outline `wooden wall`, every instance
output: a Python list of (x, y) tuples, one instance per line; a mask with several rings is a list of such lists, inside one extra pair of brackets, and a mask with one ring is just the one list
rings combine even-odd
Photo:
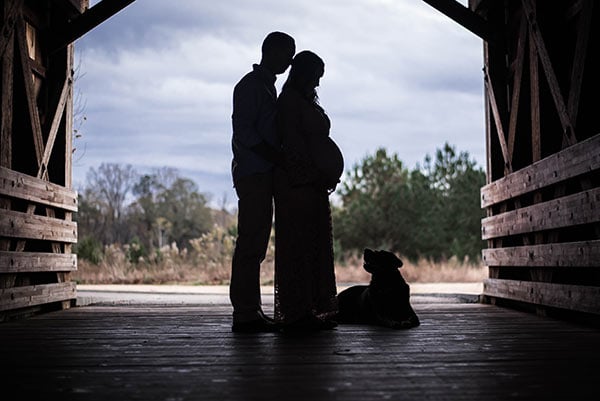
[(542, 313), (550, 311), (566, 311), (597, 315), (600, 311), (600, 111), (597, 97), (600, 92), (600, 68), (597, 56), (600, 52), (600, 4), (592, 0), (540, 0), (472, 1), (469, 8), (487, 20), (494, 39), (484, 42), (486, 119), (487, 123), (487, 185), (481, 189), (481, 205), (488, 212), (482, 223), (482, 237), (489, 245), (483, 252), (484, 263), (489, 266), (489, 279), (484, 282), (484, 293), (486, 301), (528, 307)]
[(77, 269), (77, 260), (71, 249), (77, 238), (77, 227), (71, 216), (77, 209), (77, 194), (72, 190), (71, 171), (73, 103), (73, 44), (61, 45), (56, 39), (69, 19), (82, 13), (87, 7), (87, 0), (4, 0), (0, 5), (0, 19), (3, 25), (0, 40), (1, 109), (0, 174), (0, 321), (16, 315), (22, 315), (44, 310), (67, 307), (76, 296), (75, 284), (70, 281), (70, 272)]

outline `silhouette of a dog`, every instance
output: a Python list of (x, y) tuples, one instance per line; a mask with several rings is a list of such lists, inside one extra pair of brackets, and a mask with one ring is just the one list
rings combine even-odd
[(363, 255), (364, 263), (363, 268), (372, 275), (369, 285), (358, 285), (347, 288), (338, 294), (338, 300), (339, 312), (337, 318), (338, 323), (361, 324), (370, 324), (383, 326), (396, 329), (405, 329), (418, 326), (420, 322), (410, 303), (410, 288), (400, 273), (399, 269), (403, 264), (401, 260), (392, 253), (384, 250), (373, 250), (366, 248)]

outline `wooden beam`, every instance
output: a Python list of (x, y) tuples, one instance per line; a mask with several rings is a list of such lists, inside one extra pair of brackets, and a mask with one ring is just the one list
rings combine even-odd
[(0, 166), (8, 167), (12, 167), (12, 142), (13, 112), (14, 106), (13, 102), (14, 82), (13, 65), (14, 67), (14, 35), (11, 35), (9, 41), (9, 49), (3, 53), (1, 60), (2, 66), (2, 92), (0, 95), (1, 99), (0, 138)]
[(600, 202), (600, 187), (597, 188), (522, 208), (482, 219), (482, 239), (486, 240), (491, 238), (504, 237), (519, 234), (569, 227), (577, 225), (596, 223), (600, 222), (600, 213), (597, 206)]
[(494, 40), (494, 33), (487, 21), (458, 2), (454, 0), (422, 0), (444, 14), (459, 24), (485, 41), (490, 42)]
[(54, 145), (58, 131), (59, 125), (63, 115), (68, 97), (69, 89), (71, 82), (70, 78), (66, 78), (58, 102), (52, 122), (42, 158), (37, 174), (37, 178), (42, 178), (48, 169), (47, 167)]
[[(484, 94), (485, 125), (486, 143), (486, 184), (493, 182), (493, 158), (494, 152), (492, 152), (493, 135), (491, 117), (491, 100), (490, 102), (488, 91), (485, 89)], [(489, 70), (490, 60), (490, 45), (486, 42), (483, 43), (483, 52), (485, 71)]]
[(530, 105), (531, 127), (532, 157), (532, 162), (537, 162), (542, 158), (541, 147), (541, 131), (540, 108), (539, 73), (537, 51), (531, 33), (529, 33), (529, 55), (530, 89)]
[(484, 265), (493, 267), (500, 266), (546, 267), (596, 267), (600, 268), (600, 240), (563, 243), (544, 244), (527, 246), (484, 249), (482, 252), (483, 261)]
[(65, 159), (64, 170), (64, 186), (68, 189), (72, 189), (72, 171), (73, 149), (73, 78), (74, 48), (74, 44), (69, 44), (67, 47), (67, 62), (65, 76), (69, 77), (71, 83), (68, 88), (67, 100), (65, 108), (65, 154), (64, 161)]
[(524, 51), (527, 41), (527, 24), (526, 19), (522, 16), (520, 25), (518, 42), (517, 45), (516, 68), (514, 75), (512, 88), (513, 92), (512, 94), (510, 114), (508, 133), (507, 153), (512, 166), (514, 152), (514, 145), (515, 141), (519, 107), (520, 95), (522, 83), (522, 76), (524, 60)]
[(21, 18), (23, 0), (3, 0), (4, 14), (4, 18), (2, 22), (2, 28), (0, 32), (0, 57), (3, 57), (6, 50), (13, 44), (15, 24), (17, 20)]
[(78, 207), (77, 192), (52, 183), (21, 173), (0, 166), (0, 195), (24, 200), (73, 212), (77, 211)]
[(567, 108), (571, 123), (575, 127), (577, 122), (578, 110), (584, 70), (590, 33), (591, 24), (593, 9), (593, 2), (590, 0), (585, 0), (584, 10), (580, 15), (579, 20), (576, 43), (573, 63), (571, 75), (571, 84), (569, 92)]
[[(67, 58), (65, 76), (68, 77), (71, 82), (68, 89), (67, 100), (65, 108), (65, 123), (64, 172), (64, 187), (70, 191), (72, 187), (72, 171), (73, 149), (73, 82), (74, 44), (70, 43), (66, 48)], [(63, 247), (65, 253), (72, 253), (72, 244), (64, 244)], [(66, 221), (72, 221), (72, 212), (69, 211), (65, 213), (64, 217)]]
[(481, 207), (485, 208), (504, 201), (560, 182), (584, 174), (600, 169), (600, 133), (573, 146), (547, 157), (520, 170), (484, 186), (481, 190)]
[(64, 283), (58, 283), (38, 285), (0, 289), (0, 311), (12, 310), (21, 308), (73, 299), (76, 299), (76, 286), (74, 282), (66, 282)]
[(495, 279), (488, 279), (484, 281), (484, 287), (483, 294), (488, 296), (524, 302), (532, 304), (566, 309), (576, 311), (598, 314), (600, 313), (600, 287), (536, 282)]
[(569, 20), (573, 18), (583, 11), (584, 3), (588, 1), (589, 0), (574, 0), (568, 8), (565, 13), (565, 17), (568, 21)]
[(54, 218), (6, 210), (0, 216), (0, 236), (12, 238), (22, 238), (55, 242), (77, 243), (77, 224), (74, 222), (69, 222)]
[(56, 272), (73, 271), (77, 270), (77, 255), (73, 254), (48, 253), (34, 252), (8, 252), (0, 251), (0, 273), (12, 273), (35, 272), (47, 272), (51, 271)]
[(577, 142), (572, 125), (562, 93), (548, 52), (544, 41), (538, 26), (535, 6), (531, 0), (522, 0), (523, 9), (529, 23), (529, 27), (532, 37), (535, 42), (539, 58), (541, 62), (558, 115), (562, 125), (564, 142), (570, 146)]
[(80, 14), (84, 12), (89, 6), (89, 0), (67, 0), (70, 5), (71, 3), (71, 5), (75, 11), (76, 12)]
[(31, 75), (31, 70), (25, 35), (24, 23), (22, 20), (17, 23), (17, 39), (19, 50), (22, 70), (27, 102), (33, 135), (36, 158), (39, 168), (43, 155), (43, 138), (39, 112), (32, 80)]
[(103, 0), (98, 3), (68, 23), (60, 33), (56, 37), (50, 47), (51, 52), (55, 52), (63, 48), (99, 25), (135, 1), (136, 0)]
[(487, 71), (485, 73), (485, 84), (492, 113), (496, 127), (497, 132), (503, 158), (505, 166), (505, 170), (512, 173), (512, 165), (505, 134), (501, 117), (496, 98), (494, 91), (493, 84), (489, 75)]

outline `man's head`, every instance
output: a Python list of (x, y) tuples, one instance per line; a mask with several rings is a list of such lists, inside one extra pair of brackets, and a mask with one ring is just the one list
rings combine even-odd
[(282, 74), (289, 66), (295, 53), (295, 42), (293, 38), (287, 34), (275, 31), (268, 34), (264, 40), (262, 46), (262, 55), (261, 64), (275, 74)]

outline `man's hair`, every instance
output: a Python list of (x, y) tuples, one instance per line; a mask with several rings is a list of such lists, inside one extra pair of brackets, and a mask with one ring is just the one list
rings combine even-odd
[(268, 34), (264, 40), (262, 46), (262, 53), (264, 54), (269, 53), (274, 50), (287, 49), (295, 49), (295, 42), (293, 38), (289, 35), (285, 33), (276, 31)]

